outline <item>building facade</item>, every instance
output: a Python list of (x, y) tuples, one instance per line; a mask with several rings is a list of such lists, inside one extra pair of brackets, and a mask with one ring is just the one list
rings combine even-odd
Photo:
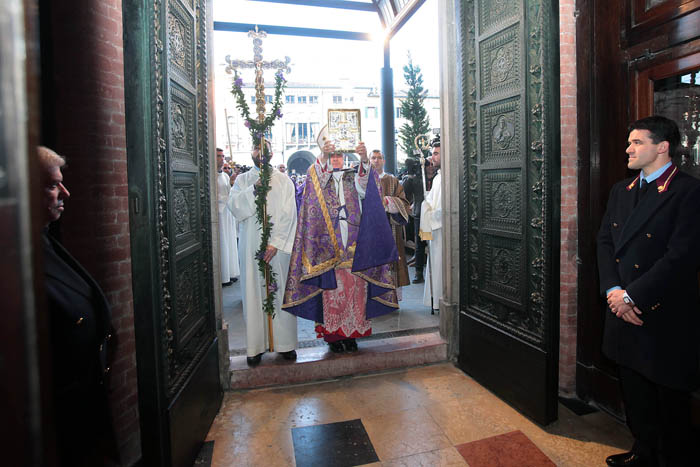
[[(287, 163), (295, 154), (304, 151), (316, 156), (320, 153), (316, 141), (319, 130), (327, 123), (328, 109), (359, 109), (361, 113), (361, 126), (362, 138), (369, 150), (382, 148), (381, 105), (380, 94), (376, 86), (329, 86), (297, 83), (291, 81), (287, 84), (283, 98), (282, 118), (276, 121), (270, 135), (274, 154), (272, 164)], [(224, 149), (225, 154), (238, 164), (249, 164), (252, 144), (249, 133), (230, 93), (231, 75), (222, 72), (216, 75), (215, 85), (217, 130), (216, 131), (216, 146)], [(432, 128), (439, 132), (440, 122), (440, 100), (438, 95), (433, 92), (427, 94), (424, 103)], [(406, 121), (401, 114), (400, 108), (405, 92), (395, 92), (393, 114), (397, 131)], [(249, 108), (255, 108), (255, 90), (253, 86), (244, 84), (243, 89)], [(268, 110), (272, 103), (272, 86), (266, 86), (270, 93), (266, 97)], [(397, 159), (400, 165), (405, 159), (406, 155), (397, 150)]]

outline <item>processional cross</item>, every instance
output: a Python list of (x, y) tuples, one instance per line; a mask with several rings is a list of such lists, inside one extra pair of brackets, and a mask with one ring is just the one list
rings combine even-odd
[[(414, 138), (414, 144), (415, 148), (413, 152), (419, 159), (421, 170), (421, 176), (423, 192), (423, 198), (427, 199), (427, 188), (425, 168), (426, 156), (425, 158), (424, 151), (431, 149), (429, 137), (425, 135), (419, 135)], [(428, 256), (429, 265), (428, 272), (429, 270), (428, 284), (431, 300), (431, 314), (434, 314), (434, 310), (432, 306), (433, 299), (434, 301), (432, 286), (432, 276), (433, 272), (432, 261), (432, 254)], [(420, 231), (421, 240), (432, 240), (432, 233)]]
[[(253, 60), (232, 60), (228, 54), (225, 58), (227, 65), (225, 71), (229, 74), (235, 73), (240, 69), (255, 69), (256, 110), (258, 122), (263, 123), (265, 119), (265, 99), (263, 70), (272, 69), (282, 72), (291, 73), (290, 60), (288, 56), (283, 60), (264, 61), (262, 57), (262, 40), (268, 36), (265, 31), (259, 31), (257, 24), (254, 30), (248, 31), (248, 37), (253, 39)], [(274, 352), (273, 322), (272, 324), (273, 315), (268, 313), (268, 330), (269, 350)], [(271, 292), (270, 281), (270, 265), (265, 263), (264, 270), (267, 300), (269, 300)], [(268, 231), (268, 225), (266, 201), (263, 201), (263, 232)], [(261, 131), (260, 140), (260, 153), (263, 159), (266, 152), (265, 135)], [(270, 170), (268, 163), (261, 163), (261, 171)], [(266, 197), (267, 193), (260, 195)]]
[(259, 122), (262, 122), (265, 117), (265, 102), (263, 69), (273, 69), (290, 73), (291, 69), (289, 65), (291, 61), (290, 57), (286, 56), (284, 60), (280, 60), (264, 61), (262, 57), (262, 39), (267, 38), (267, 32), (260, 30), (259, 32), (257, 24), (254, 30), (248, 31), (248, 37), (253, 39), (253, 60), (242, 60), (236, 59), (232, 60), (228, 54), (225, 58), (227, 65), (225, 71), (229, 74), (231, 74), (239, 69), (255, 69), (256, 109)]

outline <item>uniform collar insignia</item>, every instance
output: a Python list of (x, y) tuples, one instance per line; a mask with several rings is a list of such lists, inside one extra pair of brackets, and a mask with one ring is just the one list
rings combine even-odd
[(639, 174), (626, 188), (628, 192), (636, 186), (639, 186), (639, 182), (640, 176)]
[[(671, 164), (659, 177), (654, 180), (657, 186), (657, 191), (660, 193), (666, 192), (670, 185), (671, 180), (676, 176), (678, 172), (678, 168), (675, 164)], [(639, 188), (639, 181), (641, 175), (638, 175), (631, 183), (627, 185), (626, 190), (628, 191), (632, 190), (635, 186)]]
[(676, 176), (679, 170), (677, 166), (672, 163), (667, 170), (660, 176), (655, 180), (657, 187), (658, 192), (662, 193), (667, 191), (673, 178)]

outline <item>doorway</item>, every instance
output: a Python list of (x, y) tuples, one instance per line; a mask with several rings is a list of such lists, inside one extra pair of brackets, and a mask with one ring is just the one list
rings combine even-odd
[[(372, 34), (381, 29), (380, 18), (369, 4), (366, 12), (292, 6), (249, 5), (243, 12), (233, 4), (215, 9), (215, 60), (216, 146), (222, 148), (232, 163), (250, 167), (250, 139), (230, 92), (232, 76), (225, 71), (226, 55), (231, 59), (248, 60), (252, 59), (252, 42), (247, 36), (246, 26), (252, 28), (257, 18), (265, 17), (267, 36), (262, 43), (263, 60), (283, 59), (290, 55), (292, 72), (285, 75), (288, 82), (283, 100), (282, 117), (274, 126), (270, 135), (274, 155), (271, 162), (273, 167), (283, 163), (299, 177), (306, 173), (296, 166), (307, 168), (320, 152), (315, 139), (327, 119), (326, 111), (331, 108), (360, 108), (362, 136), (369, 150), (383, 148), (381, 79), (382, 65), (386, 65), (381, 36), (378, 41)], [(432, 0), (425, 3), (392, 39), (391, 69), (396, 70), (393, 79), (396, 96), (389, 110), (397, 128), (404, 122), (399, 111), (401, 100), (406, 94), (402, 69), (406, 62), (408, 48), (412, 51), (414, 63), (419, 63), (430, 80), (425, 105), (430, 117), (431, 128), (440, 129), (440, 99), (437, 91), (438, 59), (431, 47), (437, 48), (437, 32), (432, 41), (423, 37), (427, 26), (437, 22), (437, 2)], [(424, 282), (403, 287), (399, 310), (374, 320), (372, 338), (382, 338), (438, 331), (439, 315), (430, 313), (430, 307), (423, 304)], [(242, 309), (239, 281), (223, 288), (223, 318), (228, 326), (230, 356), (245, 355), (245, 325)], [(317, 339), (314, 322), (298, 319), (299, 348), (324, 346), (323, 340)], [(251, 71), (242, 69), (241, 76), (248, 105), (252, 107), (255, 98)], [(320, 32), (298, 26), (314, 24), (314, 14), (319, 11), (324, 15), (323, 26), (343, 29)], [(407, 154), (398, 153), (396, 176), (402, 167)], [(330, 24), (325, 19), (329, 11), (337, 12)], [(421, 40), (426, 51), (413, 50)], [(354, 154), (348, 154), (348, 160), (358, 159)], [(411, 267), (409, 274), (412, 280), (416, 275)], [(266, 89), (272, 89), (272, 83), (268, 82)]]

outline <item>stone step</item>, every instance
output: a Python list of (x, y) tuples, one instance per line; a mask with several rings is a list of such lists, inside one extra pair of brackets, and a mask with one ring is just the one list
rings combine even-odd
[(275, 353), (267, 353), (263, 355), (261, 363), (255, 368), (248, 367), (245, 356), (235, 356), (230, 358), (230, 389), (249, 389), (277, 385), (298, 384), (341, 377), (440, 362), (447, 360), (447, 345), (437, 332), (420, 334), (369, 340), (358, 339), (358, 352), (337, 354), (330, 352), (327, 346), (297, 349), (297, 361), (291, 362), (283, 359), (282, 355)]

